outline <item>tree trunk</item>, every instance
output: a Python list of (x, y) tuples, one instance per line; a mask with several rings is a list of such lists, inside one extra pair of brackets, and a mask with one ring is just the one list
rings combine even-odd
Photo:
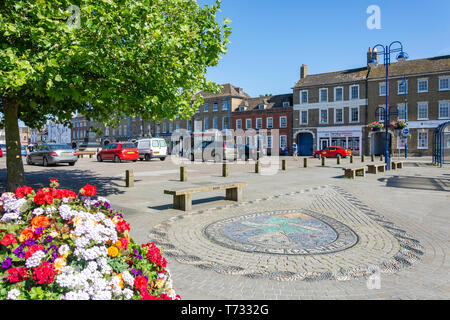
[(22, 186), (26, 183), (25, 179), (24, 170), (21, 153), (21, 149), (20, 136), (18, 122), (18, 103), (14, 99), (2, 98), (5, 127), (5, 138), (7, 154), (6, 160), (7, 172), (7, 178), (6, 187), (7, 191), (14, 192), (18, 186)]

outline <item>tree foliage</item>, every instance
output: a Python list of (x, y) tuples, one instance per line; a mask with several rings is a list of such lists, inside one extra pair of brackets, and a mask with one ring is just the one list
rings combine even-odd
[[(0, 0), (0, 98), (4, 104), (18, 104), (18, 118), (31, 127), (39, 127), (49, 119), (64, 123), (70, 121), (75, 112), (79, 112), (91, 118), (111, 125), (124, 116), (140, 116), (145, 120), (173, 119), (177, 116), (187, 118), (193, 114), (196, 107), (202, 103), (201, 97), (194, 98), (195, 93), (202, 90), (217, 92), (218, 86), (206, 80), (205, 75), (208, 67), (217, 65), (222, 54), (226, 53), (228, 38), (231, 32), (228, 18), (221, 24), (216, 19), (216, 14), (220, 9), (220, 0), (213, 5), (201, 7), (194, 0)], [(78, 10), (66, 10), (71, 6)]]

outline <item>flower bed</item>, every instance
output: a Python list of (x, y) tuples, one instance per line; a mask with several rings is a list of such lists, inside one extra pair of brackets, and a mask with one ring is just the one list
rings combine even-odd
[(79, 195), (67, 189), (56, 189), (60, 185), (56, 179), (50, 179), (50, 188), (44, 188), (35, 192), (32, 188), (25, 186), (17, 188), (16, 193), (3, 193), (0, 198), (0, 299), (73, 300), (91, 299), (102, 300), (174, 300), (180, 299), (172, 287), (172, 282), (166, 261), (162, 256), (160, 250), (152, 243), (141, 245), (134, 242), (129, 235), (130, 227), (121, 214), (111, 208), (106, 198), (96, 197), (96, 187), (87, 185), (80, 190)]

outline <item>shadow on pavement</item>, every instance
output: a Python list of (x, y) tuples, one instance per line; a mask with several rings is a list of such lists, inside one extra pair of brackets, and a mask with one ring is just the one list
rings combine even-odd
[[(192, 200), (192, 205), (194, 206), (200, 204), (223, 200), (226, 200), (226, 198), (222, 196), (218, 196), (214, 197), (201, 199)], [(161, 211), (165, 210), (172, 209), (173, 209), (173, 204), (167, 204), (165, 205), (154, 206), (150, 206), (147, 208)]]
[(381, 182), (386, 182), (386, 187), (402, 188), (409, 189), (425, 190), (436, 191), (443, 191), (450, 192), (450, 179), (448, 178), (419, 177), (411, 176), (395, 176), (388, 178), (382, 178), (377, 180)]
[[(61, 167), (61, 170), (57, 167), (50, 167), (49, 169), (36, 172), (25, 172), (26, 184), (36, 191), (37, 189), (49, 186), (49, 180), (52, 178), (57, 178), (60, 184), (60, 188), (69, 189), (77, 193), (82, 187), (88, 183), (91, 185), (96, 186), (98, 195), (106, 197), (109, 195), (115, 195), (125, 193), (119, 188), (125, 186), (124, 178), (116, 177), (104, 177), (98, 176), (91, 172), (86, 170), (72, 170), (68, 171)], [(5, 192), (6, 176), (6, 168), (0, 170), (0, 179), (1, 183), (0, 188), (0, 193)]]

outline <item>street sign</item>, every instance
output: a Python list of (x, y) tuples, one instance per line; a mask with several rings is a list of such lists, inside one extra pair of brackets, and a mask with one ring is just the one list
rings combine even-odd
[(403, 137), (409, 137), (410, 132), (408, 128), (404, 128), (402, 132)]

